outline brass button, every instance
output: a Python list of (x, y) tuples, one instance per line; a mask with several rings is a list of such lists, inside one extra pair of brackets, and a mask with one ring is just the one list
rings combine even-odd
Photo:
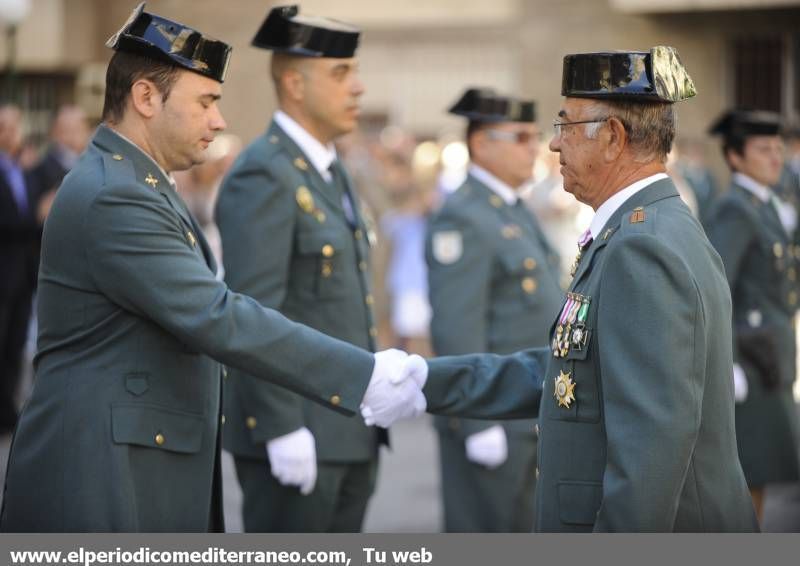
[(252, 430), (256, 428), (257, 424), (257, 421), (255, 417), (249, 416), (251, 417), (247, 417), (246, 422), (246, 424), (247, 428)]
[(787, 272), (787, 276), (790, 281), (796, 281), (796, 272), (795, 268), (791, 267), (793, 268), (789, 268)]
[(369, 335), (374, 338), (376, 338), (378, 334), (377, 330), (375, 327), (371, 327), (369, 330)]
[(365, 301), (366, 305), (371, 306), (374, 304), (374, 299), (372, 295), (370, 294), (369, 294), (365, 296)]
[(155, 437), (155, 442), (158, 446), (162, 446), (165, 442), (165, 438), (161, 433), (157, 433)]
[(316, 218), (319, 223), (323, 223), (326, 221), (326, 217), (325, 213), (321, 211), (317, 211), (316, 214)]
[(223, 426), (226, 422), (226, 418), (224, 414), (221, 417), (221, 423)]
[(363, 233), (361, 229), (357, 229), (354, 231), (354, 235), (355, 239), (359, 240), (362, 239), (363, 235)]
[(781, 244), (776, 242), (773, 246), (773, 251), (776, 258), (781, 258), (783, 255), (783, 248)]
[(499, 208), (503, 205), (503, 201), (500, 197), (496, 195), (492, 195), (490, 198), (490, 202), (495, 208)]
[(795, 306), (797, 303), (798, 297), (796, 292), (795, 291), (791, 291), (788, 296), (788, 302), (790, 306)]
[(123, 160), (123, 159), (122, 155), (118, 154), (115, 154), (111, 156), (114, 160), (119, 161)]
[(334, 247), (329, 244), (325, 244), (327, 245), (324, 245), (321, 251), (322, 251), (322, 255), (327, 258), (333, 257), (334, 253)]
[(360, 261), (359, 264), (359, 270), (363, 272), (365, 272), (367, 269), (367, 263), (364, 261)]
[(526, 293), (531, 294), (536, 291), (537, 287), (537, 283), (535, 279), (531, 277), (524, 277), (521, 283), (522, 288)]
[(339, 395), (332, 395), (330, 399), (330, 403), (335, 406), (336, 406), (340, 405), (341, 401), (341, 399)]
[(324, 278), (329, 278), (332, 274), (332, 267), (330, 263), (324, 263), (322, 267), (321, 273)]
[(529, 257), (524, 260), (524, 265), (525, 269), (529, 270), (533, 270), (536, 266), (536, 261), (532, 258)]

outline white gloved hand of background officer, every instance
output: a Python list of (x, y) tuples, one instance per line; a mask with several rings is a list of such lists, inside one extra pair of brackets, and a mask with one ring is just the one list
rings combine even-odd
[(292, 432), (266, 442), (266, 449), (273, 476), (283, 485), (298, 486), (302, 495), (308, 495), (313, 491), (317, 477), (317, 468), (315, 442), (313, 435), (305, 426)]
[(424, 386), (428, 376), (428, 366), (424, 359), (417, 355), (409, 355), (400, 350), (390, 349), (376, 353), (373, 373), (361, 404), (361, 414), (368, 426), (388, 427), (398, 420), (412, 418), (424, 413), (427, 407), (427, 402), (421, 390)]
[(504, 430), (502, 426), (498, 424), (484, 430), (470, 435), (465, 440), (466, 455), (468, 460), (491, 469), (497, 468), (506, 461), (508, 454), (507, 438)]

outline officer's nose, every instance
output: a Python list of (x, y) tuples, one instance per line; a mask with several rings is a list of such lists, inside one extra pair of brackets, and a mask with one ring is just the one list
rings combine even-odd
[(210, 122), (209, 126), (212, 131), (221, 131), (226, 129), (227, 125), (218, 106), (215, 105), (210, 118)]

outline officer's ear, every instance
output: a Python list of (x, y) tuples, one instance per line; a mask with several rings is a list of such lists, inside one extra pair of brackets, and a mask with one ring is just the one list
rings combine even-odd
[(131, 88), (130, 98), (132, 106), (137, 113), (145, 118), (152, 118), (163, 105), (163, 96), (152, 81), (143, 78), (135, 81)]
[(605, 160), (608, 162), (614, 162), (619, 159), (628, 144), (628, 137), (623, 124), (617, 117), (610, 116), (605, 123), (606, 127), (600, 129), (599, 137), (604, 143)]
[(305, 76), (301, 69), (293, 66), (285, 69), (282, 73), (280, 78), (281, 90), (285, 98), (292, 101), (299, 102), (303, 100), (305, 92)]

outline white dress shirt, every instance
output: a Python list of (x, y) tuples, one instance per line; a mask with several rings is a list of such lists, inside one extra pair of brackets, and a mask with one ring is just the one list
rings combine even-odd
[(519, 195), (515, 190), (488, 171), (472, 162), (469, 166), (468, 173), (486, 186), (496, 194), (502, 198), (504, 202), (510, 206), (515, 205), (519, 199)]
[(308, 158), (311, 163), (326, 182), (331, 182), (332, 176), (329, 169), (334, 160), (338, 157), (333, 143), (323, 144), (309, 133), (305, 129), (286, 113), (278, 109), (274, 114), (273, 119), (281, 128), (299, 147)]

